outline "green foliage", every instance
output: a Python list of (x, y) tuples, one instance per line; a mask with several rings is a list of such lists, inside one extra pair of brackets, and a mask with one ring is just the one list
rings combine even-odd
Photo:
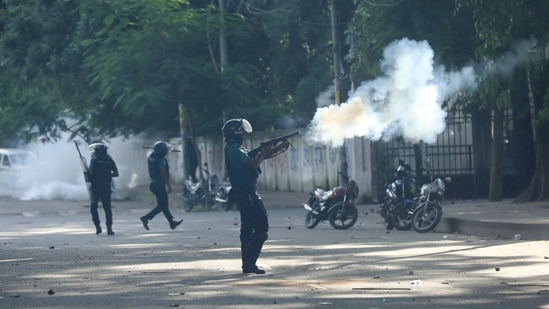
[(2, 77), (2, 83), (3, 95), (0, 99), (2, 111), (0, 118), (0, 140), (39, 139), (46, 140), (59, 137), (61, 132), (67, 130), (66, 124), (63, 119), (67, 114), (67, 105), (65, 100), (69, 94), (66, 90), (70, 85), (63, 86), (61, 80), (71, 80), (71, 74), (76, 55), (70, 48), (71, 29), (75, 22), (71, 2), (51, 1), (44, 4), (40, 1), (3, 1), (0, 11), (0, 70)]
[[(225, 13), (212, 2), (176, 0), (79, 1), (69, 0), (40, 0), (18, 1), (2, 0), (0, 4), (0, 56), (1, 88), (5, 94), (1, 99), (0, 140), (19, 139), (57, 139), (63, 130), (87, 140), (140, 133), (178, 135), (178, 103), (184, 103), (195, 135), (218, 135), (221, 124), (229, 117), (246, 117), (252, 119), (256, 130), (269, 130), (278, 126), (277, 120), (282, 116), (303, 118), (305, 124), (315, 111), (315, 97), (330, 85), (333, 74), (329, 1), (228, 1)], [(222, 31), (227, 35), (229, 64), (221, 70), (219, 56), (219, 35)], [(343, 2), (338, 9), (343, 24), (351, 17), (354, 5), (350, 2)]]
[[(504, 59), (510, 50), (516, 49), (518, 61), (515, 69), (523, 74), (530, 74), (533, 94), (542, 112), (538, 115), (541, 122), (546, 120), (543, 111), (547, 110), (549, 102), (542, 95), (548, 91), (547, 76), (549, 59), (543, 56), (543, 50), (548, 38), (546, 30), (549, 26), (549, 21), (546, 16), (549, 9), (549, 1), (508, 0), (495, 1), (481, 0), (456, 0), (457, 8), (471, 10), (475, 23), (476, 32), (481, 42), (476, 51), (479, 57), (494, 59)], [(517, 98), (521, 97), (528, 98), (528, 89), (514, 87), (514, 91), (521, 91), (521, 95), (512, 93), (511, 97)], [(528, 40), (531, 45), (527, 47), (516, 45), (521, 40)], [(523, 109), (528, 107), (528, 99), (519, 101), (526, 105)], [(512, 75), (505, 78), (511, 79)]]
[(257, 111), (237, 109), (236, 112), (245, 112), (259, 120), (261, 128), (270, 129), (273, 125), (273, 119), (285, 115), (291, 117), (310, 119), (316, 108), (315, 97), (332, 84), (333, 72), (332, 64), (333, 60), (331, 41), (331, 30), (329, 6), (327, 1), (278, 1), (247, 1), (247, 6), (235, 5), (229, 7), (229, 11), (242, 14), (246, 21), (258, 29), (249, 41), (230, 41), (231, 48), (229, 52), (232, 62), (246, 62), (257, 68), (257, 75), (254, 82), (258, 87), (257, 97), (254, 103), (264, 108)]
[(353, 18), (346, 32), (347, 40), (351, 47), (348, 58), (352, 63), (352, 73), (361, 76), (376, 76), (380, 74), (379, 61), (382, 57), (383, 49), (391, 42), (405, 38), (420, 41), (426, 40), (434, 48), (436, 61), (449, 67), (460, 67), (472, 59), (472, 52), (476, 46), (474, 39), (474, 30), (471, 18), (466, 14), (454, 14), (454, 0), (443, 0), (435, 1), (425, 0), (403, 1), (377, 1), (360, 1), (358, 5)]

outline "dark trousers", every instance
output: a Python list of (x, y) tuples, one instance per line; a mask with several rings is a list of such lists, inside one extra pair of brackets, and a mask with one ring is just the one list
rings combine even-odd
[(157, 206), (151, 210), (148, 214), (143, 217), (151, 221), (158, 213), (162, 212), (168, 221), (171, 222), (173, 221), (173, 216), (169, 209), (169, 205), (168, 194), (166, 188), (164, 184), (151, 183), (149, 187), (151, 191), (155, 196), (157, 201)]
[(109, 228), (113, 223), (112, 215), (111, 196), (111, 189), (109, 185), (109, 187), (97, 188), (92, 188), (91, 207), (90, 211), (92, 216), (92, 221), (96, 226), (100, 225), (100, 221), (98, 211), (98, 205), (100, 201), (102, 205), (105, 213), (106, 224)]
[(241, 226), (240, 233), (241, 248), (242, 262), (243, 266), (250, 266), (255, 265), (264, 243), (267, 239), (269, 226), (267, 214), (265, 207), (261, 198), (257, 192), (255, 185), (254, 187), (244, 188), (233, 188), (235, 191), (235, 198), (240, 207)]

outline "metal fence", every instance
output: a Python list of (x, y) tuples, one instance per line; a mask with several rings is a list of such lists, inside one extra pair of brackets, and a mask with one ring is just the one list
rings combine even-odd
[(465, 175), (473, 173), (473, 149), (472, 128), (471, 119), (458, 110), (458, 111), (449, 112), (446, 124), (446, 130), (438, 136), (436, 143), (432, 144), (419, 143), (415, 145), (416, 149), (414, 148), (414, 144), (400, 140), (395, 140), (384, 143), (384, 155), (387, 162), (386, 167), (386, 174), (391, 174), (395, 167), (398, 166), (398, 160), (402, 159), (406, 161), (414, 167), (416, 160), (416, 150), (418, 150), (422, 158), (427, 158), (431, 161), (433, 170), (438, 174), (451, 175)]
[[(401, 140), (395, 140), (381, 143), (376, 149), (375, 157), (378, 166), (383, 166), (383, 170), (378, 168), (376, 177), (377, 181), (378, 193), (380, 188), (384, 188), (384, 184), (392, 178), (399, 159), (403, 159), (413, 167), (415, 173), (416, 165), (416, 155), (420, 155), (419, 162), (427, 158), (431, 161), (432, 170), (435, 176), (442, 177), (450, 176), (458, 181), (452, 187), (458, 187), (459, 197), (476, 197), (487, 192), (480, 193), (474, 186), (475, 179), (474, 162), (474, 155), (471, 117), (457, 109), (448, 112), (445, 131), (438, 136), (436, 143), (432, 144), (419, 143), (415, 144)], [(511, 177), (516, 173), (516, 169), (509, 157), (506, 149), (503, 169), (505, 177)], [(512, 117), (511, 110), (507, 110), (505, 116), (506, 133), (512, 130)], [(487, 183), (482, 185), (487, 188)]]

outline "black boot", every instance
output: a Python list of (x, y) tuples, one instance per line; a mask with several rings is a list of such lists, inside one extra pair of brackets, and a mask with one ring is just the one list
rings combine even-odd
[(98, 224), (95, 225), (96, 229), (96, 234), (101, 234), (102, 232), (101, 226)]
[(264, 243), (268, 239), (268, 234), (265, 232), (261, 232), (256, 234), (253, 234), (248, 245), (245, 249), (242, 260), (243, 260), (243, 264), (242, 268), (244, 273), (265, 274), (265, 270), (262, 269), (257, 266), (256, 263), (259, 256)]
[(149, 219), (147, 219), (147, 218), (143, 216), (144, 217), (140, 217), (140, 221), (142, 222), (143, 227), (147, 230), (149, 230), (148, 223)]
[(115, 235), (114, 231), (113, 231), (111, 226), (107, 226), (107, 231), (108, 235)]
[(265, 270), (262, 269), (255, 265), (242, 265), (243, 273), (250, 273), (261, 274), (265, 274)]
[(170, 228), (173, 230), (179, 225), (181, 224), (183, 220), (176, 221), (172, 220), (170, 223)]

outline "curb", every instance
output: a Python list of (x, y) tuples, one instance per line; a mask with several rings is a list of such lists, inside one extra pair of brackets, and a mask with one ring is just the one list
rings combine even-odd
[(549, 226), (545, 224), (538, 224), (534, 223), (530, 224), (517, 223), (497, 222), (478, 221), (454, 218), (450, 217), (451, 218), (442, 218), (436, 229), (436, 233), (454, 233), (499, 239), (532, 240), (549, 240)]

